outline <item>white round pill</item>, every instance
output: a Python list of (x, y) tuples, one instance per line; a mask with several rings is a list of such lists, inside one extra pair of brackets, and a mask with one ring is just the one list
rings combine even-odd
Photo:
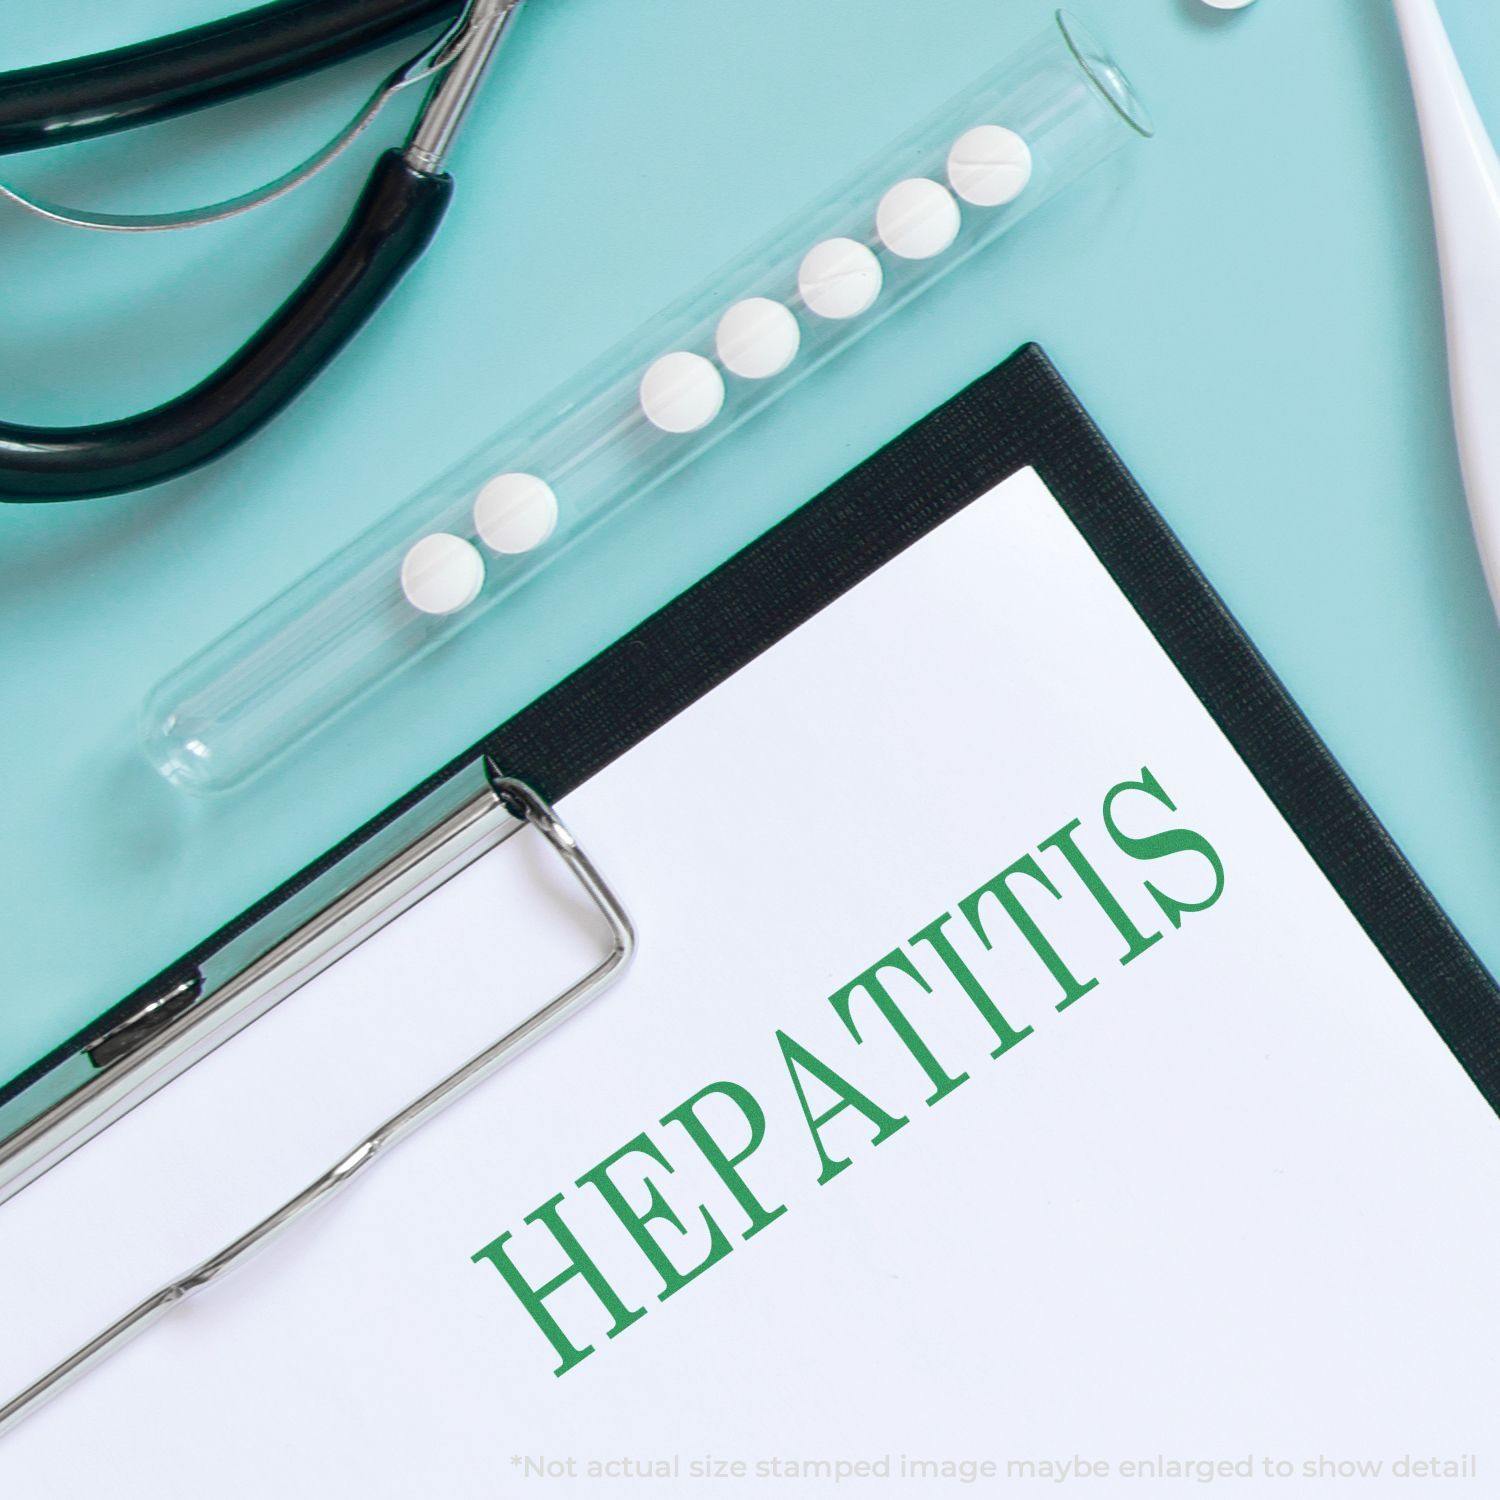
[(485, 570), (482, 556), (470, 542), (454, 534), (439, 532), (424, 536), (408, 550), (401, 565), (400, 580), (403, 593), (415, 608), (427, 614), (444, 615), (462, 609), (475, 599), (483, 583)]
[(948, 177), (955, 191), (966, 201), (979, 207), (997, 207), (1011, 202), (1023, 192), (1030, 180), (1033, 168), (1032, 154), (1026, 141), (1014, 131), (1000, 125), (988, 124), (972, 128), (961, 135), (951, 148), (947, 164)]
[(663, 431), (674, 433), (689, 433), (705, 427), (717, 416), (724, 403), (725, 393), (723, 378), (711, 361), (700, 355), (685, 351), (677, 351), (660, 357), (647, 370), (641, 380), (639, 394), (641, 407), (648, 420)]
[(839, 237), (816, 244), (803, 259), (798, 274), (799, 291), (806, 306), (817, 315), (831, 319), (847, 319), (863, 313), (874, 303), (881, 290), (883, 274), (879, 261), (869, 248), (851, 239)]
[(959, 231), (961, 220), (959, 206), (951, 193), (939, 183), (928, 178), (911, 178), (898, 183), (886, 192), (878, 205), (876, 223), (880, 239), (892, 253), (904, 259), (921, 260), (939, 255), (952, 245)]
[(1244, 8), (1250, 4), (1253, 0), (1204, 0), (1204, 2), (1214, 8), (1222, 10), (1232, 10)]
[(524, 472), (507, 472), (495, 476), (486, 482), (477, 495), (474, 507), (475, 528), (483, 542), (496, 553), (520, 554), (539, 546), (552, 532), (558, 519), (558, 502), (552, 488), (538, 477)]
[(722, 364), (733, 373), (747, 379), (764, 379), (779, 374), (788, 367), (799, 350), (801, 334), (796, 318), (782, 303), (764, 297), (754, 297), (737, 302), (726, 311), (717, 326), (716, 351)]

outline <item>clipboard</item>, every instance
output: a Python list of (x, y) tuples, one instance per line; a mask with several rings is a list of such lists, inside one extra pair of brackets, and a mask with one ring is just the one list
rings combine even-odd
[(671, 603), (134, 994), (0, 1094), (0, 1111), (43, 1105), (0, 1145), (3, 1191), (11, 1194), (526, 823), (537, 825), (594, 899), (612, 930), (609, 958), (360, 1143), (326, 1175), (215, 1258), (147, 1300), (0, 1415), (1, 1425), (182, 1297), (198, 1289), (354, 1177), (378, 1152), (599, 993), (628, 963), (633, 936), (621, 902), (549, 808), (559, 799), (935, 527), (1024, 466), (1034, 468), (1492, 1108), (1500, 1110), (1500, 992), (1039, 349), (1029, 345)]

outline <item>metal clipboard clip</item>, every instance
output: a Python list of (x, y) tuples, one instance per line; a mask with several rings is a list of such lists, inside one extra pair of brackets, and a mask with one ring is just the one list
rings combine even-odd
[[(503, 775), (486, 756), (481, 763), (486, 787), (356, 882), (343, 896), (286, 935), (260, 961), (200, 1004), (229, 1010), (219, 1034), (173, 1049), (212, 1018), (193, 1013), (203, 982), (178, 981), (143, 1012), (154, 1027), (141, 1053), (163, 1052), (149, 1078), (131, 1079), (127, 1063), (147, 1068), (154, 1059), (109, 1052), (110, 1034), (100, 1041), (106, 1053), (93, 1097), (73, 1097), (0, 1145), (0, 1197), (9, 1195), (127, 1109), (468, 864), (524, 826), (534, 827), (555, 851), (606, 921), (610, 950), (591, 970), (370, 1132), (321, 1176), (218, 1252), (155, 1291), (0, 1408), (0, 1436), (169, 1311), (211, 1285), (315, 1209), (337, 1196), (384, 1154), (593, 1000), (623, 974), (634, 954), (635, 932), (623, 905), (551, 806), (524, 782)], [(64, 1105), (73, 1118), (55, 1118)]]

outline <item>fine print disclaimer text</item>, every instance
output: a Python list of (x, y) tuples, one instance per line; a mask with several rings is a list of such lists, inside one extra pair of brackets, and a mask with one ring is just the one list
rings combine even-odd
[(585, 1457), (544, 1453), (511, 1455), (512, 1474), (531, 1481), (576, 1480), (715, 1483), (853, 1483), (918, 1481), (990, 1487), (1022, 1483), (1085, 1487), (1100, 1480), (1191, 1485), (1274, 1483), (1293, 1491), (1303, 1484), (1340, 1480), (1347, 1484), (1449, 1481), (1459, 1485), (1479, 1479), (1480, 1457), (1472, 1452), (1453, 1455), (1405, 1452), (1381, 1455), (1249, 1453), (1234, 1457), (1197, 1457), (1160, 1454), (1101, 1457), (1074, 1455), (1065, 1458), (887, 1455), (865, 1456), (721, 1455), (676, 1453)]

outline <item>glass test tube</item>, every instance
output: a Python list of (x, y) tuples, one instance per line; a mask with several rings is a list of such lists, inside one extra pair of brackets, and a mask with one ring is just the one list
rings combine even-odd
[(1074, 18), (1060, 11), (1044, 33), (899, 139), (847, 182), (633, 336), (160, 683), (146, 702), (142, 727), (147, 756), (165, 778), (189, 792), (214, 792), (240, 786), (459, 630), (468, 628), (605, 520), (639, 499), (1129, 140), (1151, 135), (1149, 117), (1120, 69)]

